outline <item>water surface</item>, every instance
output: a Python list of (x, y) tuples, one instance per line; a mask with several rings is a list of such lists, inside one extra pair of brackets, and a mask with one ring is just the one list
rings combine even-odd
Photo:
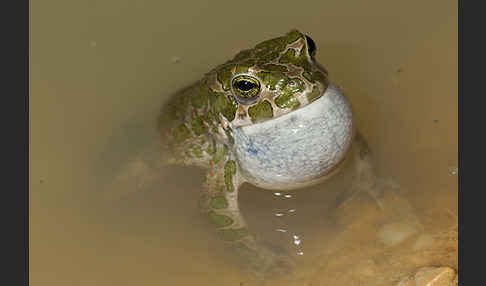
[[(30, 278), (33, 285), (259, 285), (235, 266), (198, 210), (198, 198), (205, 173), (195, 168), (166, 168), (141, 192), (130, 193), (128, 187), (108, 200), (102, 199), (101, 186), (111, 178), (145, 146), (156, 139), (155, 120), (161, 104), (174, 92), (198, 79), (207, 71), (230, 58), (238, 51), (296, 28), (310, 35), (317, 44), (317, 58), (329, 71), (331, 80), (342, 87), (352, 104), (358, 125), (372, 146), (377, 173), (401, 185), (399, 195), (388, 195), (385, 200), (398, 211), (379, 211), (367, 196), (358, 196), (345, 210), (336, 210), (335, 201), (342, 187), (337, 179), (326, 186), (316, 186), (301, 192), (274, 193), (246, 185), (241, 192), (241, 206), (250, 223), (268, 239), (298, 254), (300, 285), (389, 285), (418, 266), (441, 264), (457, 267), (457, 249), (444, 244), (444, 237), (458, 240), (454, 229), (457, 212), (457, 60), (457, 1), (320, 1), (246, 1), (234, 3), (226, 1), (114, 1), (110, 0), (73, 2), (47, 0), (31, 3), (30, 188)], [(379, 242), (377, 232), (386, 222), (385, 217), (414, 221), (415, 235), (398, 246), (389, 247)], [(417, 252), (410, 251), (420, 235), (433, 237), (436, 244)], [(269, 285), (294, 285), (283, 278), (265, 282)], [(284, 221), (277, 217), (276, 213), (285, 213)]]

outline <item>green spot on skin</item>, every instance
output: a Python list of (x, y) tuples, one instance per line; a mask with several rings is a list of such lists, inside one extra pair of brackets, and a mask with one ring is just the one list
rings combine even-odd
[(258, 64), (262, 65), (267, 63), (277, 58), (284, 49), (290, 44), (294, 42), (304, 36), (296, 30), (292, 30), (284, 36), (268, 40), (263, 42), (256, 45), (254, 51), (255, 55), (258, 59)]
[(274, 52), (280, 52), (284, 47), (284, 42), (281, 37), (277, 38), (276, 38), (265, 41), (260, 43), (255, 46), (255, 52), (257, 57), (261, 57), (269, 53)]
[(287, 92), (283, 94), (278, 96), (275, 100), (275, 103), (278, 107), (283, 108), (289, 108), (294, 109), (300, 106), (300, 102), (295, 98), (295, 94), (291, 92)]
[(164, 110), (159, 119), (159, 126), (163, 126), (169, 122), (172, 121), (176, 121), (180, 122), (183, 118), (186, 110), (189, 106), (183, 105), (184, 101), (187, 101), (187, 96), (182, 96), (169, 103), (166, 105)]
[(293, 61), (295, 61), (295, 50), (293, 49), (288, 49), (286, 53), (282, 55), (280, 59), (279, 60), (280, 63), (289, 63)]
[(257, 63), (259, 65), (263, 65), (274, 60), (275, 59), (279, 56), (279, 51), (274, 51), (260, 57)]
[(262, 80), (262, 82), (265, 86), (271, 90), (275, 90), (277, 85), (282, 84), (289, 79), (281, 72), (276, 71), (278, 72), (260, 72), (256, 75)]
[(191, 102), (194, 107), (199, 108), (204, 108), (208, 103), (209, 92), (207, 88), (203, 84), (198, 90), (197, 94), (191, 97)]
[(309, 82), (314, 83), (314, 79), (312, 77), (311, 73), (306, 71), (304, 72), (302, 73), (304, 74), (302, 74), (304, 78), (306, 78)]
[(201, 158), (203, 156), (203, 152), (201, 147), (197, 145), (191, 145), (190, 148), (195, 157)]
[(203, 122), (204, 120), (208, 126), (212, 126), (216, 120), (214, 117), (213, 113), (208, 111), (207, 113), (202, 115)]
[(225, 66), (220, 68), (218, 72), (217, 73), (217, 79), (221, 84), (224, 90), (229, 90), (230, 86), (230, 80), (233, 74), (232, 71), (234, 67), (234, 65), (227, 65)]
[(286, 36), (285, 37), (286, 43), (289, 44), (294, 42), (300, 38), (304, 36), (296, 30), (291, 30), (293, 31), (288, 32)]
[(300, 107), (300, 103), (295, 97), (292, 93), (286, 93), (277, 97), (275, 100), (276, 105), (282, 109), (289, 108), (293, 109), (298, 107), (299, 105)]
[(213, 140), (209, 142), (207, 149), (206, 147), (206, 152), (211, 155), (213, 155), (216, 151), (216, 144), (214, 138)]
[(255, 55), (258, 59), (258, 63), (260, 64), (264, 64), (269, 62), (278, 57), (280, 52), (284, 50), (285, 48), (286, 42), (285, 44), (285, 39), (281, 37), (282, 38), (277, 38), (266, 41), (259, 44), (255, 46)]
[(294, 42), (304, 35), (295, 30), (292, 30), (284, 36), (268, 40), (260, 43), (255, 46), (255, 53), (257, 57), (267, 59), (265, 60), (270, 60), (278, 57), (278, 54), (283, 51), (286, 45)]
[(229, 121), (233, 121), (233, 120), (235, 117), (237, 108), (237, 104), (234, 98), (231, 96), (230, 98), (226, 97), (226, 105), (224, 109), (221, 112), (226, 118)]
[(223, 196), (217, 196), (212, 198), (210, 203), (210, 207), (214, 209), (224, 209), (228, 207), (228, 203), (225, 197)]
[(181, 143), (190, 137), (190, 132), (188, 128), (183, 124), (182, 124), (174, 130), (174, 137), (176, 142), (180, 144)]
[(266, 119), (269, 119), (273, 117), (273, 109), (269, 101), (265, 100), (254, 105), (249, 108), (248, 109), (248, 113), (252, 121), (254, 122)]
[(230, 144), (234, 145), (232, 144), (234, 144), (234, 139), (232, 135), (232, 130), (230, 129), (224, 129), (224, 131)]
[(293, 78), (288, 80), (285, 84), (283, 88), (283, 94), (279, 95), (275, 100), (276, 105), (282, 108), (289, 108), (294, 109), (300, 106), (300, 102), (296, 99), (295, 95), (300, 93), (305, 90), (305, 85), (303, 81), (297, 78)]
[(308, 101), (311, 102), (320, 96), (320, 91), (318, 87), (314, 86), (311, 92), (307, 94)]
[[(186, 154), (190, 157), (193, 157), (190, 155), (193, 155), (199, 158), (203, 157), (202, 156), (202, 150), (201, 146), (193, 144), (190, 144), (188, 148), (189, 150), (186, 150)], [(192, 152), (193, 153), (189, 153), (191, 152)]]
[(204, 126), (203, 118), (201, 116), (194, 118), (191, 123), (192, 129), (197, 136), (203, 134), (206, 128), (205, 124)]
[(283, 89), (286, 92), (292, 93), (293, 94), (304, 91), (305, 87), (305, 85), (303, 81), (297, 78), (290, 78), (286, 83)]
[(249, 59), (237, 65), (235, 73), (238, 74), (243, 73), (247, 73), (250, 67), (253, 67), (251, 66), (255, 65), (255, 60), (251, 59)]
[(261, 68), (268, 71), (273, 71), (288, 72), (288, 71), (287, 67), (281, 65), (273, 64), (265, 64), (267, 65), (263, 65)]
[(234, 186), (232, 180), (233, 177), (236, 173), (236, 164), (234, 160), (230, 160), (225, 164), (224, 169), (224, 178), (227, 191), (230, 192), (234, 191)]
[(235, 72), (237, 74), (243, 73), (247, 73), (249, 69), (249, 66), (245, 65), (238, 65)]
[(302, 76), (312, 83), (319, 82), (324, 86), (324, 89), (326, 89), (328, 85), (328, 83), (327, 74), (320, 71), (313, 71), (312, 73), (307, 71), (306, 71), (302, 73)]
[(222, 240), (231, 241), (237, 241), (250, 234), (246, 228), (241, 228), (239, 229), (223, 229), (218, 231), (218, 233)]
[(313, 81), (317, 81), (322, 83), (327, 86), (327, 78), (325, 74), (319, 71), (315, 71), (312, 73), (312, 77)]
[(225, 155), (227, 151), (227, 147), (224, 145), (221, 146), (223, 147), (217, 148), (216, 152), (211, 161), (214, 164), (216, 164), (220, 162), (221, 160)]
[(304, 68), (305, 71), (309, 71), (311, 70), (311, 66), (307, 53), (303, 47), (298, 56), (296, 55), (296, 51), (293, 49), (289, 48), (279, 59), (279, 63), (286, 63), (284, 64), (290, 63), (296, 66)]
[(233, 224), (233, 219), (230, 218), (230, 217), (223, 215), (216, 214), (214, 211), (210, 211), (208, 214), (209, 217), (213, 224), (215, 224), (217, 228), (221, 228), (226, 227), (232, 224)]
[(212, 112), (211, 116), (215, 118), (219, 118), (219, 113), (226, 117), (231, 122), (235, 117), (237, 108), (237, 104), (232, 96), (228, 97), (226, 94), (222, 93), (212, 92), (210, 95), (211, 112)]
[(268, 72), (258, 72), (257, 75), (261, 80), (266, 87), (269, 87), (270, 81), (270, 74), (272, 73)]
[(299, 66), (303, 68), (307, 71), (310, 71), (312, 68), (311, 64), (310, 64), (306, 49), (304, 48), (301, 49), (300, 54), (293, 63), (294, 65)]

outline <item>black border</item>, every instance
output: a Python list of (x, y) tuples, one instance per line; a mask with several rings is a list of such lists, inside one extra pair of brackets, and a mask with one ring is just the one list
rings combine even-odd
[(10, 285), (29, 285), (29, 150), (29, 17), (29, 0), (2, 2), (2, 16), (0, 21), (2, 25), (2, 39), (1, 43), (3, 60), (2, 65), (3, 70), (2, 83), (2, 109), (1, 117), (3, 154), (2, 159), (3, 170), (2, 175), (2, 207), (0, 213), (3, 224), (2, 231), (2, 272), (1, 284)]

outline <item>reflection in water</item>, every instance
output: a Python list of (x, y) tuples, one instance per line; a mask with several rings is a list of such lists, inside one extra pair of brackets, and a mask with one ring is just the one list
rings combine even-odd
[[(222, 3), (213, 5), (178, 2), (170, 9), (161, 1), (123, 2), (104, 1), (71, 3), (49, 0), (32, 3), (31, 66), (31, 219), (31, 282), (39, 285), (261, 285), (244, 274), (209, 230), (210, 226), (198, 210), (199, 194), (204, 175), (199, 169), (162, 168), (147, 187), (138, 192), (122, 192), (108, 200), (100, 200), (101, 184), (110, 180), (156, 136), (155, 119), (165, 96), (197, 79), (210, 68), (232, 56), (237, 49), (251, 46), (260, 40), (281, 34), (294, 27), (309, 33), (317, 44), (317, 57), (329, 71), (331, 80), (342, 86), (355, 111), (359, 127), (370, 141), (378, 174), (399, 183), (399, 191), (384, 193), (385, 208), (381, 209), (365, 194), (359, 194), (343, 208), (337, 208), (336, 203), (346, 188), (346, 179), (338, 176), (335, 181), (296, 192), (270, 192), (246, 184), (240, 198), (243, 212), (250, 223), (263, 238), (295, 255), (297, 270), (290, 277), (276, 277), (264, 285), (394, 285), (423, 266), (444, 265), (457, 269), (457, 47), (457, 4), (440, 1), (391, 3), (387, 1), (303, 3), (299, 6), (313, 7), (297, 14), (294, 3), (276, 5), (258, 2), (259, 9), (252, 10), (252, 21), (234, 21), (234, 8)], [(245, 1), (251, 8), (254, 1)]]
[[(302, 241), (301, 237), (292, 231), (291, 227), (284, 221), (282, 220), (276, 223), (280, 226), (274, 230), (283, 234), (286, 240), (291, 241), (295, 245), (293, 250), (295, 254), (300, 255), (304, 255)], [(281, 217), (291, 215), (297, 215), (296, 208), (291, 208), (283, 211), (276, 211), (275, 214), (276, 217)], [(273, 194), (281, 199), (290, 199), (293, 197), (292, 194), (283, 194), (280, 192), (274, 192)]]

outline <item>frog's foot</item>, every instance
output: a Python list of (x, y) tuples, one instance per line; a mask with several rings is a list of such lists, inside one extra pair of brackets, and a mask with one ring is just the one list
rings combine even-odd
[(242, 269), (258, 279), (266, 280), (291, 274), (296, 265), (295, 259), (284, 249), (273, 245), (267, 244), (252, 245), (248, 246), (247, 244), (240, 242), (233, 246), (239, 257), (242, 265)]
[(384, 194), (389, 191), (395, 192), (399, 190), (400, 188), (398, 184), (389, 179), (375, 178), (371, 181), (366, 182), (358, 180), (358, 182), (354, 183), (348, 192), (344, 192), (338, 201), (339, 208), (344, 208), (352, 201), (360, 195), (364, 193), (370, 196), (376, 203), (382, 211), (386, 205), (384, 197)]
[(164, 168), (168, 167), (168, 159), (171, 155), (167, 154), (157, 141), (145, 146), (139, 150), (129, 159), (116, 166), (106, 166), (113, 170), (112, 175), (108, 176), (108, 181), (104, 181), (100, 183), (102, 191), (100, 195), (104, 201), (112, 201), (122, 199), (134, 193), (147, 190), (147, 189), (156, 185), (165, 172)]
[(160, 175), (158, 170), (151, 168), (145, 161), (137, 159), (125, 165), (115, 177), (112, 181), (105, 185), (102, 195), (102, 198), (107, 201), (111, 201), (123, 198), (131, 194), (145, 189), (156, 181)]
[(362, 193), (366, 193), (372, 197), (382, 211), (385, 208), (384, 193), (390, 190), (396, 190), (400, 187), (390, 180), (379, 179), (375, 174), (371, 159), (371, 152), (367, 142), (361, 134), (357, 133), (355, 140), (355, 148), (354, 152), (355, 158), (355, 168), (356, 176), (353, 184), (348, 192), (344, 192), (340, 198), (341, 202), (339, 202), (340, 207), (345, 207), (351, 201)]

